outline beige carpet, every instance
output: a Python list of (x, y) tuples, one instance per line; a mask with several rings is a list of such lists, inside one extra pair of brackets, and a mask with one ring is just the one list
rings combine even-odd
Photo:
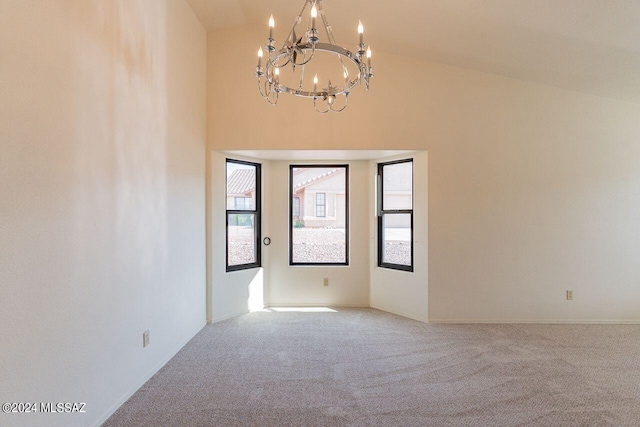
[(371, 309), (336, 309), (336, 312), (312, 313), (286, 312), (257, 312), (206, 327), (107, 421), (106, 426), (632, 426), (640, 426), (640, 325), (428, 325)]

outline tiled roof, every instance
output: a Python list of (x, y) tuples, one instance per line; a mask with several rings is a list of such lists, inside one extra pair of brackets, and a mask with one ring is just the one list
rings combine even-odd
[(255, 186), (255, 169), (235, 169), (227, 179), (227, 194), (245, 194), (250, 192), (254, 190)]
[(336, 174), (336, 173), (344, 171), (344, 168), (336, 168), (328, 171), (324, 173), (299, 183), (295, 185), (295, 190), (305, 187), (318, 181), (327, 178)]

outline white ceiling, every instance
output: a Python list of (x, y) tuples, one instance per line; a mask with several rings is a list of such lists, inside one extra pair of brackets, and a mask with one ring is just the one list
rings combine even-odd
[[(372, 48), (499, 75), (636, 103), (640, 103), (640, 0), (368, 0), (324, 0), (323, 6), (339, 44), (349, 45), (357, 43), (356, 26), (359, 18), (365, 25), (365, 35)], [(187, 0), (207, 30), (212, 31), (247, 24), (263, 25), (266, 32), (269, 15), (274, 14), (277, 29), (288, 31), (304, 0)]]

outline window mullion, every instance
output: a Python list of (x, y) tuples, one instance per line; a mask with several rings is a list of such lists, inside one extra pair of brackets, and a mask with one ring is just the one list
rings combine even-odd
[(384, 210), (380, 213), (385, 214), (411, 214), (413, 213), (413, 209), (408, 209), (406, 210)]

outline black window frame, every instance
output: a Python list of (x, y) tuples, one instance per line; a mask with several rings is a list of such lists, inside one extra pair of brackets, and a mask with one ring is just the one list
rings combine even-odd
[[(349, 179), (349, 164), (290, 164), (289, 173), (289, 266), (349, 266), (350, 257), (349, 256), (349, 245), (350, 235), (349, 231), (350, 215), (349, 203), (350, 198)], [(293, 235), (294, 227), (293, 204), (293, 198), (295, 197), (293, 181), (293, 173), (296, 168), (345, 168), (345, 262), (332, 263), (324, 262), (320, 262), (302, 263), (293, 261)], [(325, 207), (326, 205), (326, 194), (325, 196)], [(315, 215), (315, 206), (314, 213)]]
[[(227, 192), (228, 185), (227, 184), (228, 176), (225, 177), (225, 205), (226, 209), (225, 218), (225, 235), (226, 257), (226, 272), (232, 272), (262, 267), (261, 266), (261, 194), (262, 190), (261, 185), (261, 164), (242, 160), (227, 158), (225, 164), (225, 175), (228, 163), (231, 163), (255, 167), (255, 182), (256, 188), (253, 210), (228, 209), (227, 202), (228, 193)], [(230, 266), (229, 263), (229, 215), (234, 214), (254, 214), (254, 248), (255, 262)], [(234, 208), (235, 206), (235, 198), (234, 200)]]
[[(378, 163), (377, 175), (378, 185), (377, 197), (378, 237), (378, 267), (409, 272), (414, 272), (414, 204), (414, 169), (413, 158), (398, 160), (388, 162)], [(411, 265), (396, 264), (383, 261), (385, 240), (384, 237), (384, 215), (409, 214), (411, 227), (410, 249), (411, 255)], [(390, 165), (401, 164), (403, 163), (412, 163), (411, 190), (411, 209), (404, 209), (384, 210), (384, 167)]]

